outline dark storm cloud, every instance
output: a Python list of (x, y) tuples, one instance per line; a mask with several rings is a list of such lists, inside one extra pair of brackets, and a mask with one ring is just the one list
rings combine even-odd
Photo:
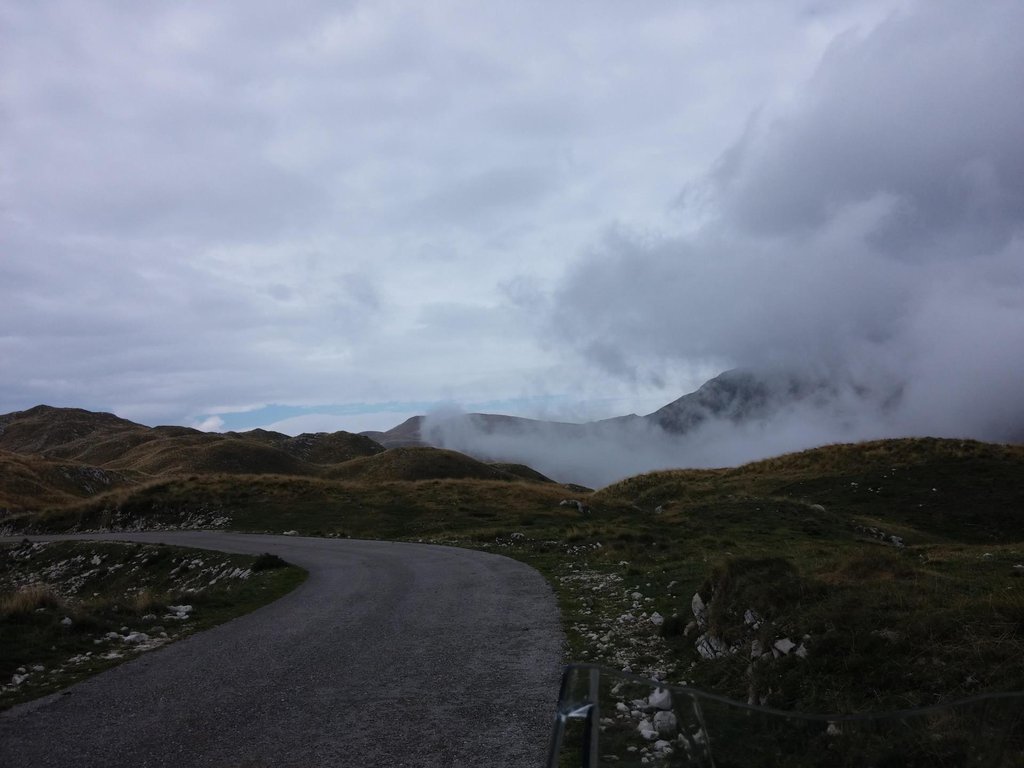
[(780, 399), (775, 410), (744, 424), (712, 419), (681, 439), (637, 421), (610, 428), (590, 427), (578, 439), (559, 442), (540, 432), (484, 433), (450, 414), (435, 415), (427, 425), (446, 447), (529, 462), (556, 477), (599, 485), (646, 468), (731, 464), (823, 443), (916, 434), (1024, 441), (1024, 104), (1019, 88), (1024, 79), (1024, 5), (1004, 2), (969, 7), (956, 3), (924, 3), (894, 16), (866, 35), (848, 34), (834, 41), (813, 77), (783, 110), (761, 112), (705, 179), (689, 186), (681, 200), (699, 203), (703, 225), (682, 236), (615, 230), (572, 267), (553, 296), (549, 332), (581, 353), (591, 367), (632, 381), (659, 376), (676, 362), (695, 359), (751, 369), (768, 380), (798, 377), (817, 394), (796, 402)]
[[(615, 233), (572, 269), (557, 295), (552, 329), (608, 371), (635, 376), (658, 371), (665, 361), (701, 357), (731, 366), (802, 371), (870, 399), (857, 415), (822, 429), (820, 414), (802, 412), (774, 426), (797, 433), (796, 442), (849, 439), (867, 435), (925, 433), (1007, 440), (1024, 438), (1024, 243), (1024, 102), (1018, 95), (1024, 76), (1024, 49), (1016, 31), (1024, 26), (1024, 7), (1011, 2), (967, 8), (957, 3), (929, 3), (893, 17), (866, 36), (844, 35), (833, 44), (806, 87), (781, 114), (761, 115), (697, 190), (707, 223), (693, 235), (654, 237)], [(876, 406), (895, 398), (899, 405), (882, 413)]]

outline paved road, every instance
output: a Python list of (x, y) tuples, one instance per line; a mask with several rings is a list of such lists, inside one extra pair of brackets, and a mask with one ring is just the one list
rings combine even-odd
[(311, 572), (308, 580), (291, 594), (251, 614), (148, 654), (70, 688), (70, 695), (49, 697), (42, 705), (24, 705), (0, 715), (0, 767), (229, 766), (234, 768), (348, 766), (541, 766), (556, 701), (562, 637), (554, 594), (539, 573), (511, 559), (471, 551), (427, 545), (205, 532), (164, 532), (99, 537), (175, 544), (235, 552), (273, 552)]

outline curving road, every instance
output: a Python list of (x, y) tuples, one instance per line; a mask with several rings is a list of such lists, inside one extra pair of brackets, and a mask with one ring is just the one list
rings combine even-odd
[(555, 707), (563, 638), (554, 594), (539, 573), (511, 559), (473, 551), (429, 545), (205, 532), (161, 532), (88, 537), (164, 543), (242, 553), (272, 552), (310, 571), (309, 580), (289, 595), (253, 613), (148, 654), (70, 688), (68, 693), (18, 707), (0, 715), (0, 764), (6, 768), (118, 766), (229, 766), (237, 768), (346, 766), (541, 766)]

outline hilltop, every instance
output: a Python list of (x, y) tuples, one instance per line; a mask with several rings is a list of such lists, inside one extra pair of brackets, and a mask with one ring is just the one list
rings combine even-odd
[(0, 416), (0, 517), (45, 511), (52, 513), (93, 498), (112, 504), (170, 480), (180, 478), (218, 477), (224, 475), (305, 478), (309, 480), (384, 481), (471, 478), (520, 483), (553, 483), (527, 467), (492, 466), (456, 452), (430, 448), (389, 450), (367, 436), (343, 432), (302, 434), (294, 437), (266, 430), (217, 434), (176, 426), (148, 427), (110, 414), (41, 405), (33, 408)]

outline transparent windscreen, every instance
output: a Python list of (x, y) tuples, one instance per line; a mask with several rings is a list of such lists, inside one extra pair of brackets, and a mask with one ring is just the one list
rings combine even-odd
[(816, 766), (870, 768), (980, 766), (999, 768), (1024, 765), (1024, 693), (983, 696), (943, 706), (902, 712), (841, 716), (807, 715), (749, 706), (687, 688), (659, 686), (652, 681), (583, 664), (566, 669), (551, 747), (550, 767), (697, 766), (711, 768), (795, 768)]

